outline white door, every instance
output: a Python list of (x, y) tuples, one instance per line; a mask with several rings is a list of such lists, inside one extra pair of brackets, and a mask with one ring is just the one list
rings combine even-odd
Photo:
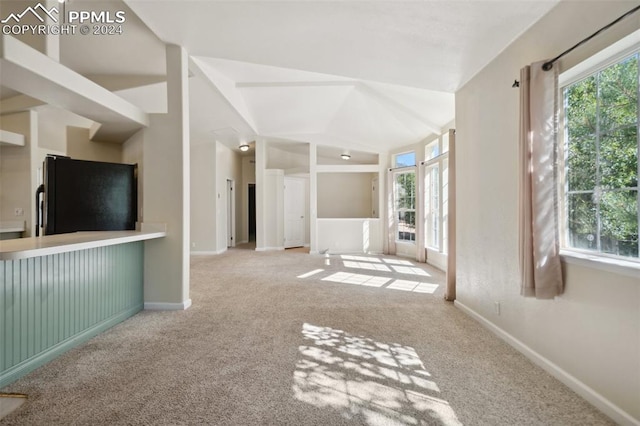
[(372, 180), (372, 196), (371, 198), (372, 202), (371, 217), (374, 218), (379, 218), (379, 194), (378, 181), (378, 177), (374, 177)]
[(305, 213), (305, 180), (298, 178), (285, 177), (284, 202), (284, 222), (285, 248), (299, 247), (304, 245), (305, 226), (306, 222)]

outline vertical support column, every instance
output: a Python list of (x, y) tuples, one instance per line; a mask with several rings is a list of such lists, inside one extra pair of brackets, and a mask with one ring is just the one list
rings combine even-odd
[(425, 167), (422, 163), (425, 158), (425, 143), (420, 143), (416, 152), (416, 225), (416, 260), (419, 262), (426, 262), (426, 250), (425, 227), (426, 222), (425, 199), (426, 195), (425, 180)]
[(448, 186), (448, 239), (447, 262), (447, 271), (446, 276), (447, 286), (445, 294), (445, 300), (453, 302), (456, 298), (456, 154), (455, 129), (449, 130), (449, 164), (448, 171), (449, 175)]
[[(60, 35), (46, 34), (44, 42), (44, 53), (52, 59), (58, 62), (60, 61)], [(48, 10), (55, 7), (59, 11), (57, 18), (58, 19), (57, 24), (61, 26), (66, 22), (66, 4), (58, 2), (58, 0), (46, 0), (45, 5)], [(54, 25), (55, 23), (48, 15), (45, 19), (46, 25)]]
[(310, 207), (309, 216), (310, 224), (309, 222), (310, 230), (310, 254), (318, 254), (317, 237), (317, 221), (318, 217), (317, 206), (317, 145), (314, 143), (310, 143), (309, 148), (309, 170), (310, 174), (309, 183), (309, 203)]
[(255, 177), (256, 185), (255, 189), (256, 193), (256, 250), (265, 250), (266, 238), (265, 230), (267, 225), (265, 215), (265, 181), (266, 159), (266, 141), (261, 138), (256, 139), (255, 160)]
[(185, 309), (190, 306), (189, 291), (190, 175), (189, 109), (188, 88), (188, 59), (186, 51), (181, 46), (170, 45), (166, 46), (167, 65), (167, 82), (168, 114), (151, 114), (150, 125), (145, 131), (143, 144), (144, 148), (144, 221), (148, 223), (167, 223), (167, 234), (165, 238), (146, 242), (145, 257), (145, 275), (144, 292), (146, 309)]
[(386, 254), (396, 255), (396, 220), (394, 212), (395, 208), (393, 192), (394, 190), (394, 179), (392, 169), (385, 169), (385, 179), (387, 183), (385, 196), (387, 209), (385, 217), (387, 221), (385, 225), (387, 232), (387, 249)]
[(387, 180), (387, 165), (390, 157), (385, 153), (380, 153), (378, 160), (378, 208), (379, 214), (378, 214), (380, 226), (380, 234), (383, 240), (383, 253), (389, 253), (389, 239), (387, 236), (389, 232), (388, 209), (390, 207), (387, 202), (388, 183)]

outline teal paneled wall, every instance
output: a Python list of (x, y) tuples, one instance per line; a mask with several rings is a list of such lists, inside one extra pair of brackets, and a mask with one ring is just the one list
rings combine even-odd
[(0, 262), (0, 387), (4, 386), (75, 346), (143, 309), (143, 265), (144, 247), (142, 242), (130, 243), (24, 259)]

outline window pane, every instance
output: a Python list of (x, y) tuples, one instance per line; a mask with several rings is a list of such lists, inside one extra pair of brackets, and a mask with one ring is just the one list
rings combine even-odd
[(595, 76), (592, 76), (574, 84), (565, 89), (565, 100), (567, 128), (568, 136), (569, 140), (579, 140), (589, 135), (595, 134), (597, 129), (596, 115), (597, 109), (597, 82)]
[(600, 163), (601, 185), (605, 188), (624, 188), (637, 187), (638, 183), (638, 144), (637, 127), (633, 126), (618, 130), (608, 135), (604, 135), (601, 139), (600, 146)]
[(600, 121), (600, 130), (604, 132), (637, 122), (638, 90), (638, 54), (624, 61), (609, 67), (604, 70), (599, 74), (601, 114)]
[(449, 133), (447, 132), (442, 135), (442, 152), (445, 153), (449, 151)]
[(437, 140), (425, 146), (425, 160), (429, 160), (434, 158), (440, 155), (439, 144), (438, 140)]
[(593, 195), (589, 193), (587, 194), (568, 194), (568, 201), (567, 211), (568, 219), (568, 235), (570, 246), (576, 248), (597, 250), (597, 234), (596, 207), (592, 199)]
[(439, 165), (436, 164), (425, 170), (425, 187), (426, 191), (425, 198), (426, 226), (426, 245), (433, 248), (439, 249), (439, 225), (440, 221), (439, 210)]
[(398, 237), (398, 241), (415, 241), (415, 212), (409, 211), (400, 211), (397, 213), (398, 223), (397, 221)]
[(443, 236), (442, 241), (441, 250), (444, 254), (448, 252), (448, 219), (448, 182), (449, 178), (448, 173), (449, 173), (448, 166), (448, 159), (444, 159), (442, 163), (443, 167), (442, 182), (443, 180), (441, 197), (443, 205), (442, 214), (443, 214), (442, 227), (442, 234)]
[(571, 247), (595, 250), (604, 253), (638, 258), (638, 157), (639, 153), (638, 124), (639, 101), (638, 96), (640, 54), (636, 53), (631, 57), (612, 65), (565, 89), (566, 145), (567, 149), (566, 178), (569, 191), (567, 197), (567, 224), (568, 242)]
[(609, 191), (602, 194), (600, 207), (601, 227), (601, 251), (617, 255), (638, 257), (638, 190), (630, 191)]
[(407, 152), (409, 153), (397, 154), (395, 157), (395, 167), (397, 168), (401, 167), (414, 166), (416, 165), (415, 152)]
[(394, 174), (394, 190), (395, 208), (397, 220), (397, 239), (400, 241), (415, 241), (415, 172), (402, 172)]
[(567, 181), (569, 191), (592, 190), (596, 187), (596, 141), (595, 136), (589, 135), (582, 138), (569, 139), (568, 145), (567, 162), (568, 160)]

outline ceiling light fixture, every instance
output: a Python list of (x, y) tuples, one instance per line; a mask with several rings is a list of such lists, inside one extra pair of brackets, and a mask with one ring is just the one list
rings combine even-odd
[(248, 151), (250, 148), (249, 144), (245, 143), (244, 143), (239, 146), (239, 149), (244, 152)]
[(349, 160), (351, 157), (351, 155), (347, 153), (343, 153), (342, 155), (341, 153), (341, 158), (344, 160)]

